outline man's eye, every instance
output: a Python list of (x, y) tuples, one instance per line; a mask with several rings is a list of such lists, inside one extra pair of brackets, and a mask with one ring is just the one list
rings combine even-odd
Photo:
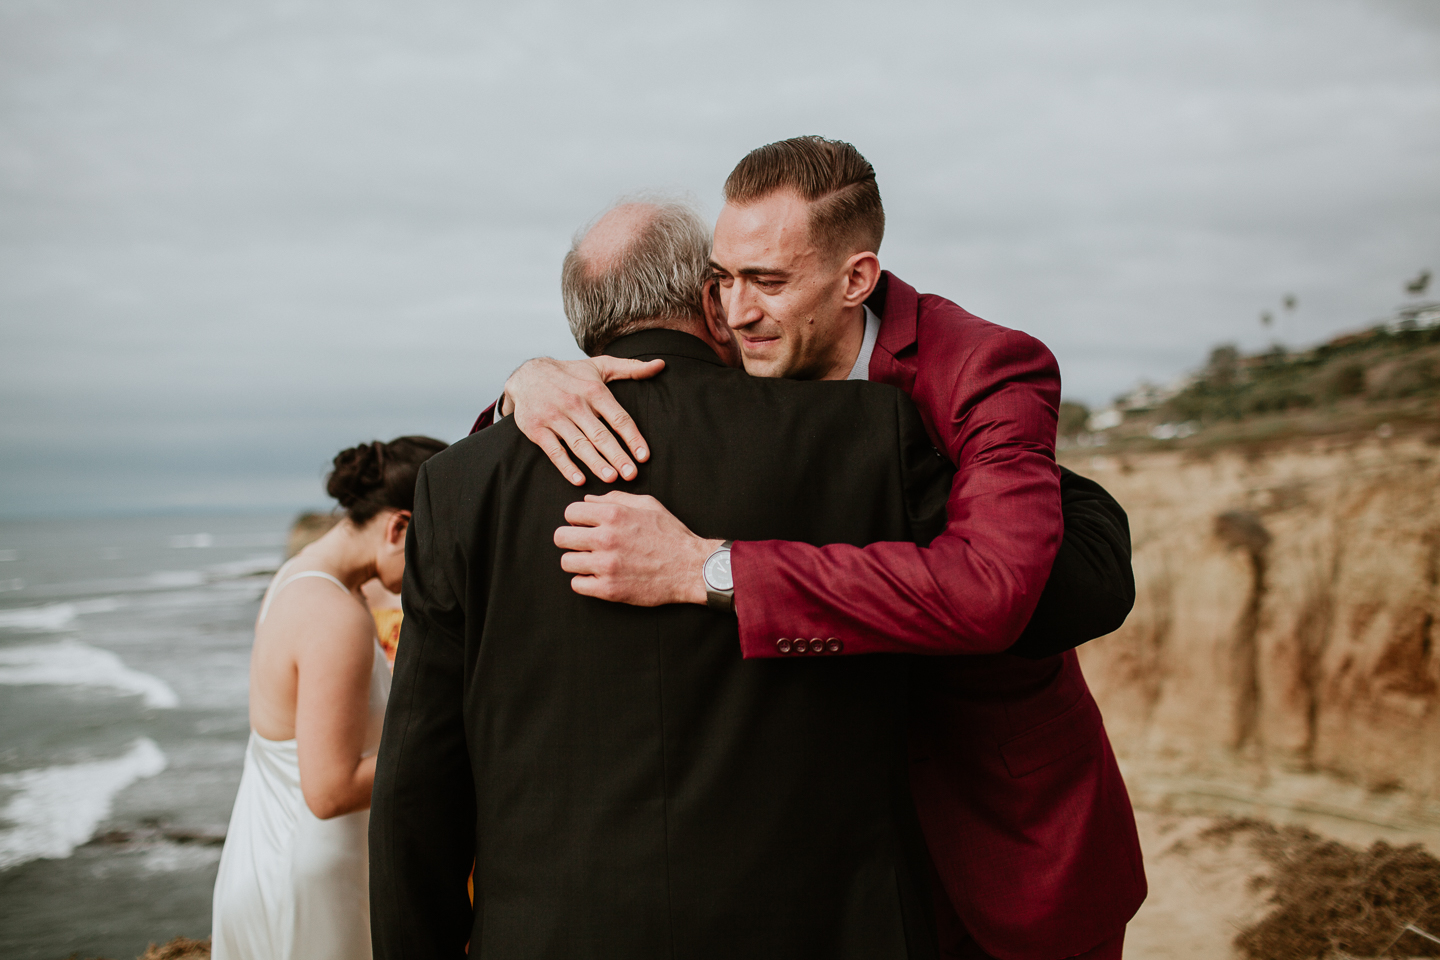
[(777, 280), (755, 280), (754, 282), (756, 286), (766, 290), (773, 290), (777, 289), (781, 286), (782, 282)]

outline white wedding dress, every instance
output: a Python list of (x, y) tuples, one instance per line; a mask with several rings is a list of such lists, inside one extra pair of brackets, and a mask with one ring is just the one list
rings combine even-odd
[[(371, 960), (368, 888), (368, 809), (322, 821), (309, 810), (301, 793), (296, 740), (271, 741), (251, 730), (242, 776), (222, 853), (213, 898), (212, 957), (216, 960)], [(369, 719), (363, 754), (368, 757), (378, 748), (391, 673), (377, 639), (370, 685)], [(304, 571), (281, 581), (282, 568), (261, 609), (261, 623), (275, 594), (299, 578), (316, 577), (329, 580), (350, 593), (338, 579), (319, 571)]]

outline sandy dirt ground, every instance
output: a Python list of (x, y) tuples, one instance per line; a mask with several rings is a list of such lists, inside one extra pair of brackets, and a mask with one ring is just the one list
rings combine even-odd
[[(1226, 822), (1226, 818), (1136, 810), (1149, 887), (1149, 897), (1127, 930), (1125, 955), (1133, 960), (1245, 960), (1245, 955), (1233, 945), (1239, 932), (1259, 921), (1272, 909), (1267, 879), (1272, 876), (1270, 865), (1259, 855), (1246, 832), (1207, 836), (1205, 832)], [(1368, 838), (1364, 829), (1352, 823), (1344, 842), (1364, 848), (1377, 839), (1394, 843), (1420, 843), (1433, 855), (1437, 848), (1432, 837), (1423, 835), (1398, 836), (1394, 830), (1376, 829)], [(1410, 951), (1401, 950), (1391, 955), (1396, 960), (1409, 957)], [(1322, 835), (1326, 823), (1317, 823), (1309, 826)]]
[(1251, 878), (1267, 875), (1267, 865), (1242, 837), (1223, 842), (1200, 838), (1204, 831), (1219, 822), (1213, 817), (1175, 815), (1136, 811), (1149, 886), (1148, 898), (1126, 932), (1125, 956), (1142, 960), (1231, 960), (1240, 956), (1231, 945), (1239, 931), (1259, 919), (1265, 913), (1264, 892), (1255, 889)]

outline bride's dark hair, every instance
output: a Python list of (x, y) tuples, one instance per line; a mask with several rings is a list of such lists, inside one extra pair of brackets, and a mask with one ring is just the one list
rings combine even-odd
[(336, 455), (326, 485), (327, 494), (337, 499), (351, 521), (362, 526), (383, 509), (413, 510), (415, 485), (420, 464), (448, 446), (445, 442), (423, 436), (402, 436), (387, 443), (378, 441), (349, 448)]

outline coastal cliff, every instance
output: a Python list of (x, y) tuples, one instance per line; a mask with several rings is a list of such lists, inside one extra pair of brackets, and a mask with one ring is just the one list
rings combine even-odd
[(1082, 647), (1080, 657), (1139, 806), (1298, 819), (1345, 836), (1347, 823), (1389, 830), (1440, 850), (1440, 657), (1435, 644), (1440, 597), (1440, 444), (1416, 431), (1399, 438), (1382, 432), (1301, 440), (1271, 446), (1148, 450), (1088, 455), (1073, 450), (1062, 461), (1106, 485), (1130, 514), (1137, 590), (1136, 608), (1120, 631)]

